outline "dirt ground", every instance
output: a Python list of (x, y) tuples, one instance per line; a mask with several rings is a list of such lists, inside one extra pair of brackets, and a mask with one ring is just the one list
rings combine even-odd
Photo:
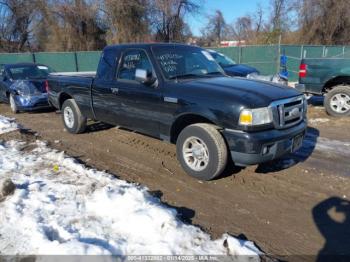
[(14, 116), (7, 105), (0, 104), (0, 114), (15, 118), (27, 131), (20, 134), (16, 132), (0, 135), (0, 139), (33, 139), (33, 134), (41, 139), (49, 142), (50, 146), (63, 151), (92, 167), (110, 172), (122, 179), (146, 185), (154, 195), (161, 197), (162, 201), (168, 205), (177, 208), (183, 220), (199, 226), (216, 237), (226, 232), (236, 236), (245, 237), (255, 242), (264, 252), (277, 256), (300, 255), (316, 255), (322, 253), (337, 253), (346, 252), (350, 255), (350, 201), (350, 122), (350, 118), (337, 119), (327, 116), (318, 99), (312, 99), (309, 109), (309, 128), (307, 137), (301, 151), (277, 161), (241, 169), (230, 166), (221, 178), (208, 182), (204, 182), (193, 179), (184, 173), (176, 159), (175, 146), (132, 132), (101, 124), (91, 124), (87, 133), (73, 136), (65, 131), (59, 114), (54, 112), (22, 113)]

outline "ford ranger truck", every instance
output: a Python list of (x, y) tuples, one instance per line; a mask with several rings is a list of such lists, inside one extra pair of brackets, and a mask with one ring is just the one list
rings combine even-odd
[(294, 89), (267, 82), (227, 77), (208, 51), (198, 47), (178, 44), (157, 44), (132, 44), (108, 46), (103, 50), (96, 75), (50, 75), (49, 80), (49, 99), (51, 104), (61, 111), (64, 125), (69, 132), (74, 134), (84, 132), (88, 119), (115, 125), (176, 144), (177, 157), (186, 173), (198, 179), (209, 180), (219, 176), (225, 168), (230, 157), (237, 166), (254, 165), (275, 159), (297, 150), (301, 147), (307, 126), (306, 114), (307, 104), (303, 94)]

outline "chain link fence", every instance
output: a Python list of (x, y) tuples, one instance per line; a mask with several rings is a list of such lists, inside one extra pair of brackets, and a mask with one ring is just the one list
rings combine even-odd
[(299, 66), (302, 59), (307, 58), (350, 58), (350, 46), (322, 46), (300, 45), (270, 45), (268, 46), (243, 46), (237, 47), (211, 48), (227, 55), (238, 63), (249, 65), (257, 68), (262, 74), (267, 75), (276, 74), (280, 69), (280, 56), (284, 54), (287, 58), (287, 68), (289, 75), (289, 81), (297, 81), (298, 79)]
[(88, 51), (84, 52), (49, 52), (27, 53), (0, 53), (0, 64), (12, 63), (25, 62), (30, 62), (41, 63), (50, 66), (58, 72), (67, 72), (90, 71), (96, 71), (101, 53), (100, 51)]

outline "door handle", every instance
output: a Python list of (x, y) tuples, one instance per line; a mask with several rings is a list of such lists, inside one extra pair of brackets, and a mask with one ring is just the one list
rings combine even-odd
[(116, 95), (119, 93), (119, 88), (111, 88), (111, 92)]

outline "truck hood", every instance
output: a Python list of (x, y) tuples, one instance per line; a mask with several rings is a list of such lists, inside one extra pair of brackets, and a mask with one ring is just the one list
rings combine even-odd
[(259, 72), (256, 68), (249, 66), (241, 64), (237, 64), (231, 66), (223, 67), (223, 69), (227, 75), (232, 76), (240, 76), (244, 77), (252, 73), (259, 73)]
[(187, 82), (186, 81), (187, 91), (197, 97), (207, 97), (211, 99), (221, 100), (222, 102), (231, 101), (253, 108), (263, 107), (268, 106), (271, 102), (282, 99), (301, 95), (300, 92), (292, 88), (273, 83), (263, 81), (251, 80), (243, 78), (219, 77), (198, 79)]

